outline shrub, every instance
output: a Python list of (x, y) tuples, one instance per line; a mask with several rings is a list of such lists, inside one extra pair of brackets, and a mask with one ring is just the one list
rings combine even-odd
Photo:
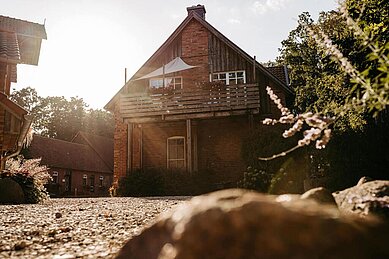
[(273, 177), (273, 174), (267, 173), (266, 171), (257, 169), (249, 166), (245, 172), (243, 174), (243, 179), (238, 182), (238, 187), (241, 188), (259, 191), (262, 192), (267, 192), (270, 184)]
[(273, 155), (278, 153), (293, 146), (298, 136), (286, 139), (280, 137), (285, 128), (282, 125), (278, 127), (266, 128), (261, 127), (252, 131), (243, 141), (242, 146), (242, 157), (248, 167), (244, 173), (242, 178), (238, 183), (238, 187), (243, 188), (256, 190), (262, 192), (268, 192), (276, 194), (288, 192), (299, 193), (303, 192), (303, 180), (309, 173), (309, 168), (307, 167), (308, 159), (307, 148), (302, 148), (290, 154), (267, 161), (259, 160), (258, 157), (264, 157)]
[(132, 196), (136, 197), (149, 196), (156, 196), (161, 194), (163, 186), (162, 181), (161, 173), (156, 170), (149, 170), (145, 171), (137, 170), (126, 175), (127, 176), (119, 180), (118, 193), (119, 196)]
[(159, 169), (146, 169), (142, 170), (137, 170), (127, 174), (127, 176), (119, 180), (118, 195), (123, 196), (133, 196), (137, 197), (152, 196), (169, 196), (192, 195), (197, 195), (212, 191), (214, 188), (209, 172), (195, 172), (190, 175), (187, 171)]
[(7, 160), (5, 170), (0, 173), (0, 178), (5, 178), (9, 177), (18, 183), (22, 187), (25, 197), (25, 203), (38, 203), (50, 198), (44, 186), (51, 178), (48, 172), (48, 167), (40, 165), (41, 159), (25, 159), (21, 156), (15, 159), (11, 159)]

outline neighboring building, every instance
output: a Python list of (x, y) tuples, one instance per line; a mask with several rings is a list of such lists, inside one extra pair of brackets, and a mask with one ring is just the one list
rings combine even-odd
[(112, 186), (113, 172), (113, 140), (108, 138), (89, 134), (80, 131), (71, 142), (34, 135), (32, 142), (26, 154), (26, 158), (42, 158), (41, 164), (49, 166), (49, 172), (52, 177), (52, 181), (47, 186), (50, 195), (55, 197), (70, 196), (81, 196), (85, 197), (100, 196), (108, 196), (108, 189)]
[[(269, 85), (284, 103), (292, 98), (292, 93), (283, 74), (274, 75), (207, 22), (205, 18), (205, 7), (201, 5), (187, 7), (188, 15), (173, 33), (109, 102), (105, 108), (115, 114), (114, 157), (114, 184), (128, 172), (140, 169), (157, 169), (185, 170), (189, 173), (204, 172), (211, 173), (216, 184), (227, 186), (236, 186), (236, 182), (241, 176), (246, 167), (241, 156), (242, 140), (254, 126), (260, 127), (259, 119), (280, 114), (277, 108), (270, 102), (265, 89)], [(286, 71), (281, 67), (278, 72)]]
[(3, 170), (7, 159), (19, 153), (30, 126), (31, 120), (27, 114), (28, 112), (18, 105), (9, 99), (11, 83), (17, 81), (17, 65), (21, 64), (38, 65), (39, 58), (42, 39), (47, 39), (47, 37), (44, 25), (3, 16), (0, 16), (0, 148), (1, 170)]

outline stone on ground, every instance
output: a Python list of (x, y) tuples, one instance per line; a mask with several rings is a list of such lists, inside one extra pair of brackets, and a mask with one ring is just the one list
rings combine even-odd
[(9, 178), (2, 178), (4, 179), (0, 179), (0, 204), (21, 204), (25, 202), (25, 199), (22, 187), (15, 181)]
[(361, 179), (358, 185), (333, 194), (340, 210), (351, 213), (357, 214), (361, 216), (374, 215), (379, 217), (389, 222), (389, 181), (380, 180), (363, 182)]
[(337, 206), (337, 204), (331, 192), (327, 189), (322, 187), (318, 187), (310, 190), (301, 195), (301, 199), (312, 199), (319, 203)]
[(389, 258), (389, 250), (386, 239), (389, 235), (388, 226), (377, 219), (368, 217), (364, 218), (351, 215), (342, 215), (335, 206), (321, 205), (312, 200), (295, 199), (284, 196), (281, 200), (276, 197), (237, 189), (232, 189), (196, 197), (160, 218), (157, 222), (147, 228), (138, 236), (132, 238), (122, 249), (117, 258), (181, 259), (202, 258), (225, 258), (229, 259), (238, 258), (383, 258)]

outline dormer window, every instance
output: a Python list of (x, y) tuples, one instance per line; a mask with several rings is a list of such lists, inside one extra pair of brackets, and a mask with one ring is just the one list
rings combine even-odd
[(149, 80), (149, 84), (150, 88), (160, 88), (164, 86), (166, 87), (170, 87), (176, 90), (184, 88), (183, 87), (183, 82), (182, 77), (166, 77), (165, 80), (165, 84), (163, 84), (163, 78), (153, 78)]
[(245, 84), (246, 82), (246, 78), (245, 71), (229, 71), (231, 72), (227, 72), (213, 73), (213, 77), (212, 79), (210, 75), (210, 81), (218, 82), (222, 82), (228, 85)]

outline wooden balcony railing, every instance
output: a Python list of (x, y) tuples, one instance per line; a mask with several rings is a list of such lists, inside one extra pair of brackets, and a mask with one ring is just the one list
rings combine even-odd
[(255, 113), (259, 112), (260, 99), (259, 90), (257, 84), (244, 84), (240, 85), (225, 86), (220, 88), (206, 89), (201, 88), (197, 89), (191, 89), (173, 90), (169, 92), (161, 93), (142, 93), (122, 95), (120, 101), (120, 113), (124, 119), (152, 117), (160, 116), (169, 117), (180, 115), (186, 115), (190, 116), (196, 114), (213, 114), (215, 117), (215, 113), (228, 115), (229, 113), (234, 114), (239, 114), (238, 111), (242, 113), (248, 112)]

